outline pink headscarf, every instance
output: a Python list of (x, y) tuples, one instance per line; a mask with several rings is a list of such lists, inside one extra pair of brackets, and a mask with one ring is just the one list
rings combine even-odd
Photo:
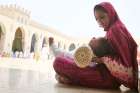
[(138, 71), (137, 54), (137, 45), (136, 43), (130, 34), (125, 26), (120, 20), (115, 10), (112, 5), (108, 2), (103, 2), (95, 6), (101, 6), (107, 13), (110, 19), (110, 23), (108, 27), (104, 29), (104, 30), (108, 31), (106, 32), (106, 36), (108, 40), (114, 49), (118, 56), (115, 58), (117, 58), (122, 61), (118, 61), (118, 62), (126, 67), (132, 67), (133, 69), (134, 80), (134, 84), (137, 88), (138, 80)]

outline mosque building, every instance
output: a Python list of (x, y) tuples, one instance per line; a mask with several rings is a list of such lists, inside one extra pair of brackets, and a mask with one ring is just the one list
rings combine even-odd
[(17, 52), (22, 53), (24, 57), (28, 57), (31, 53), (39, 52), (37, 53), (41, 54), (43, 50), (47, 53), (48, 57), (50, 55), (48, 42), (48, 38), (53, 36), (58, 46), (59, 47), (68, 51), (70, 51), (74, 49), (78, 46), (84, 44), (82, 43), (88, 41), (84, 39), (76, 39), (72, 37), (68, 36), (65, 35), (52, 28), (48, 26), (46, 26), (34, 20), (32, 20), (31, 15), (30, 17), (31, 12), (27, 10), (16, 5), (0, 5), (0, 54), (2, 55), (6, 54), (8, 55), (12, 55)]

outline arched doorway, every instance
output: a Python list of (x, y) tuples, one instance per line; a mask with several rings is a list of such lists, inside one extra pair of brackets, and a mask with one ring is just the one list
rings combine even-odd
[(47, 38), (45, 36), (43, 39), (41, 52), (41, 56), (40, 56), (43, 61), (47, 60), (49, 57), (49, 51), (47, 45)]
[(1, 41), (2, 30), (1, 25), (0, 28), (0, 39)]
[(66, 46), (65, 43), (63, 48), (65, 49), (63, 50), (66, 50)]
[(30, 50), (31, 54), (33, 52), (35, 52), (35, 45), (37, 41), (36, 35), (34, 34), (33, 34), (31, 42), (31, 46)]
[(61, 48), (61, 42), (59, 40), (58, 44), (58, 48)]
[(15, 54), (16, 51), (21, 52), (22, 51), (23, 53), (23, 41), (22, 43), (23, 36), (22, 32), (20, 28), (18, 28), (15, 33), (15, 36), (13, 41), (12, 50)]
[(72, 43), (71, 45), (70, 43), (69, 50), (69, 51), (73, 51), (76, 47), (74, 43)]
[(2, 53), (4, 49), (5, 37), (5, 29), (3, 24), (0, 24), (0, 53)]
[(47, 40), (45, 36), (43, 39), (42, 46), (42, 48), (47, 46)]

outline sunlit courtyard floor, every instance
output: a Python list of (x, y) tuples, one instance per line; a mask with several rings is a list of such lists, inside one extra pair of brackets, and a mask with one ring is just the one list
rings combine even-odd
[(36, 61), (32, 59), (21, 59), (15, 58), (17, 59), (9, 58), (0, 58), (0, 93), (134, 93), (128, 89), (124, 87), (119, 88), (121, 89), (115, 90), (108, 90), (89, 88), (74, 86), (69, 86), (57, 83), (57, 82), (54, 77), (55, 73), (53, 70), (52, 65), (53, 60), (45, 61)]

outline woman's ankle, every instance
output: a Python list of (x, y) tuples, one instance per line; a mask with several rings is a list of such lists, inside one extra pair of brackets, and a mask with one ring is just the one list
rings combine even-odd
[(71, 84), (71, 81), (67, 78), (58, 74), (55, 75), (56, 80), (60, 83), (67, 84)]

